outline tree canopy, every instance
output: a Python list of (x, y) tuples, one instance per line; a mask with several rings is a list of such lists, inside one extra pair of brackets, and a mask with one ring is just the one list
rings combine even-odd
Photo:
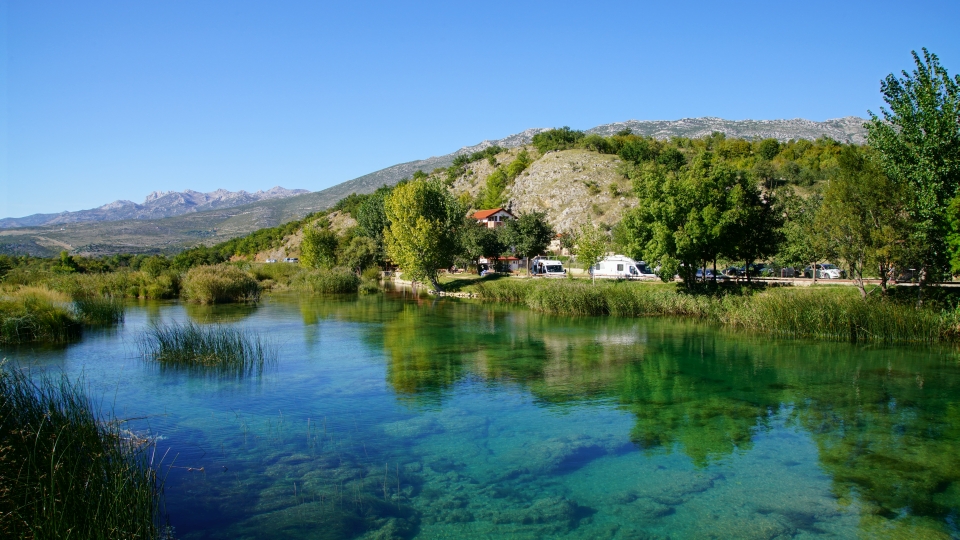
[(385, 215), (390, 224), (383, 233), (387, 254), (411, 279), (429, 281), (436, 290), (441, 290), (438, 275), (438, 269), (450, 267), (460, 251), (460, 230), (463, 224), (464, 209), (442, 184), (435, 180), (417, 179), (396, 187), (384, 200)]
[(950, 257), (946, 240), (951, 227), (948, 211), (960, 185), (960, 75), (951, 78), (935, 54), (923, 49), (922, 56), (913, 51), (915, 69), (910, 73), (903, 71), (900, 77), (890, 74), (881, 82), (881, 91), (888, 108), (881, 108), (881, 116), (871, 113), (871, 120), (866, 124), (869, 144), (876, 150), (882, 168), (892, 181), (906, 186), (906, 208), (911, 219), (910, 228), (912, 238), (918, 247), (915, 261), (921, 272), (921, 284), (933, 277), (936, 281), (947, 267)]

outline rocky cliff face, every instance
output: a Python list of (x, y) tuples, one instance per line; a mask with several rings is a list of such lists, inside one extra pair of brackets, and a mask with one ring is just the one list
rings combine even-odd
[(288, 189), (277, 186), (269, 190), (250, 193), (242, 190), (234, 192), (222, 189), (207, 193), (189, 190), (182, 192), (166, 191), (156, 191), (149, 194), (141, 205), (128, 200), (118, 200), (94, 209), (54, 214), (37, 214), (21, 218), (12, 218), (0, 219), (0, 228), (6, 228), (65, 224), (85, 222), (115, 221), (133, 219), (140, 220), (157, 219), (210, 210), (234, 207), (265, 200), (286, 198), (310, 192), (303, 189)]

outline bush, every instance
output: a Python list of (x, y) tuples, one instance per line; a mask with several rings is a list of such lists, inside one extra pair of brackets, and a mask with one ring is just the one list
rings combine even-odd
[(245, 272), (231, 265), (218, 265), (214, 266), (200, 266), (189, 269), (183, 281), (182, 295), (187, 300), (202, 303), (212, 303), (254, 301), (258, 301), (261, 293), (261, 288), (255, 279)]
[(7, 538), (159, 538), (161, 534), (159, 523), (161, 495), (156, 473), (148, 464), (149, 440), (121, 430), (119, 422), (98, 420), (78, 384), (71, 384), (64, 375), (57, 381), (46, 377), (32, 383), (19, 368), (0, 363), (0, 536)]

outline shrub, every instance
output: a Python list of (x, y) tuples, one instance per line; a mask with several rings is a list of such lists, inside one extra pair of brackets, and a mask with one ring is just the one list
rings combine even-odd
[(100, 420), (78, 384), (72, 384), (62, 375), (59, 381), (44, 377), (32, 383), (20, 369), (5, 363), (0, 366), (0, 537), (12, 538), (158, 538), (161, 495), (156, 473), (148, 464), (149, 440), (121, 430), (119, 422)]
[(245, 272), (231, 265), (218, 265), (214, 266), (200, 266), (192, 268), (188, 271), (183, 281), (182, 295), (186, 300), (202, 303), (213, 303), (251, 301), (258, 301), (261, 292), (261, 288), (255, 279)]

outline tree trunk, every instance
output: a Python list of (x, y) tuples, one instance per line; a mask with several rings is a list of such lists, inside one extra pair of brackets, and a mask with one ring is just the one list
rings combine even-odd
[(429, 280), (434, 288), (434, 292), (442, 292), (442, 288), (439, 282), (438, 277), (436, 273), (432, 273), (429, 277)]

